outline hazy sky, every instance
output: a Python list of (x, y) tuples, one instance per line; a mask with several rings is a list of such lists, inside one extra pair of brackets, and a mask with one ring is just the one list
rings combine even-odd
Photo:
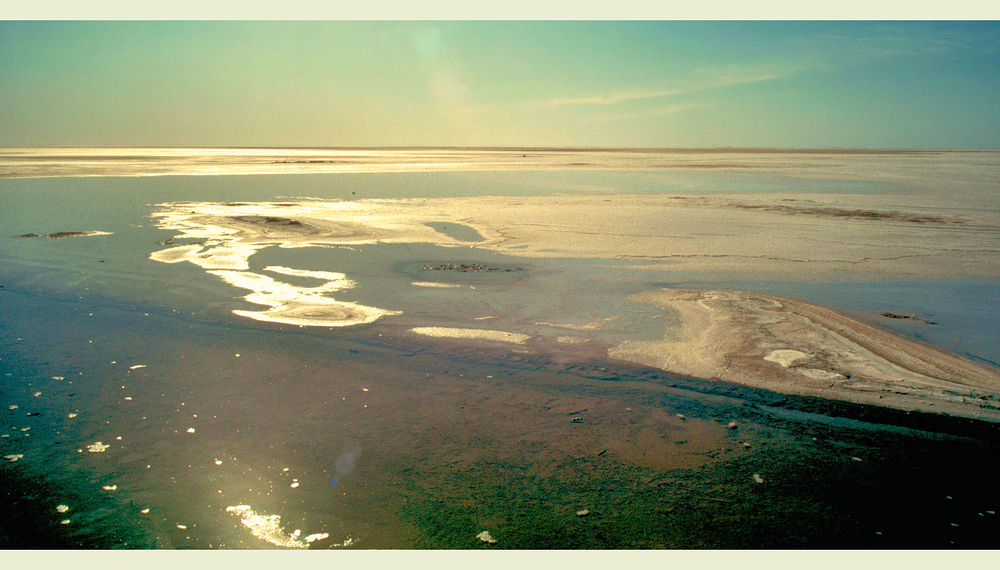
[(0, 145), (327, 146), (414, 145), (515, 146), (671, 146), (1000, 148), (1000, 22), (133, 22), (4, 22), (0, 23)]

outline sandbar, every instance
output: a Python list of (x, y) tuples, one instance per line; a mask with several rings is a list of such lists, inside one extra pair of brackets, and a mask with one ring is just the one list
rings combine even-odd
[(820, 306), (798, 300), (766, 294), (723, 290), (686, 290), (664, 289), (633, 295), (632, 300), (655, 305), (669, 315), (663, 338), (653, 341), (626, 341), (608, 351), (611, 357), (699, 378), (731, 382), (787, 394), (806, 395), (912, 410), (939, 412), (1000, 422), (1000, 375), (999, 371)]
[(421, 335), (442, 338), (486, 340), (517, 344), (523, 344), (531, 337), (528, 335), (497, 330), (439, 327), (415, 327), (410, 329), (410, 332)]

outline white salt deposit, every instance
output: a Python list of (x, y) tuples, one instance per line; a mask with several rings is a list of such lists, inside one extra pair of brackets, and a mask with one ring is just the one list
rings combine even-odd
[(476, 537), (483, 542), (491, 544), (496, 544), (497, 540), (491, 536), (491, 534), (487, 531), (483, 531), (476, 535)]
[(811, 355), (795, 350), (786, 350), (774, 350), (764, 356), (764, 360), (777, 363), (786, 368), (798, 361), (811, 357)]
[(410, 329), (410, 332), (427, 336), (446, 338), (486, 340), (496, 341), (517, 344), (524, 344), (530, 337), (528, 335), (503, 331), (482, 329), (451, 328), (445, 327), (418, 327)]
[(411, 285), (420, 287), (435, 288), (459, 288), (462, 286), (460, 284), (452, 283), (426, 282), (412, 282)]

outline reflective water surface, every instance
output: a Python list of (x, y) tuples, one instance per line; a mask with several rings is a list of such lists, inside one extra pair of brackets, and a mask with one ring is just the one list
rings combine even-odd
[[(993, 548), (1000, 498), (991, 470), (1000, 452), (995, 424), (801, 397), (679, 376), (610, 359), (606, 350), (627, 339), (657, 339), (665, 325), (661, 312), (627, 297), (655, 287), (732, 288), (791, 296), (847, 312), (992, 366), (1000, 361), (998, 283), (981, 279), (804, 282), (696, 275), (661, 267), (651, 272), (617, 260), (523, 258), (474, 246), (485, 237), (465, 225), (428, 221), (429, 228), (465, 245), (413, 242), (259, 249), (247, 258), (248, 270), (302, 292), (344, 275), (353, 285), (325, 292), (335, 300), (387, 311), (376, 320), (353, 326), (302, 326), (247, 317), (268, 307), (244, 297), (250, 292), (192, 263), (163, 263), (150, 258), (178, 233), (155, 226), (159, 204), (187, 201), (256, 203), (307, 198), (327, 200), (495, 195), (525, 196), (613, 189), (705, 195), (712, 192), (850, 187), (852, 192), (898, 192), (890, 183), (875, 189), (844, 182), (726, 174), (513, 172), (126, 178), (0, 179), (0, 429), (1, 547), (10, 548)], [(45, 233), (98, 230), (110, 234), (46, 239)], [(454, 330), (496, 331), (521, 337), (462, 335)], [(887, 319), (882, 312), (920, 316), (916, 319)], [(486, 530), (496, 543), (476, 538)]]

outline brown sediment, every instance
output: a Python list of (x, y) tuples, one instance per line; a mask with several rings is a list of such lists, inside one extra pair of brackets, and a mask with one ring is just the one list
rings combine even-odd
[(98, 231), (64, 231), (62, 232), (50, 233), (45, 236), (48, 239), (56, 239), (70, 237), (85, 237), (103, 235), (112, 235), (108, 232)]
[(901, 320), (910, 320), (924, 323), (933, 325), (938, 323), (935, 322), (926, 320), (926, 319), (920, 316), (912, 314), (900, 314), (888, 311), (883, 311), (878, 314), (886, 318)]
[(638, 294), (632, 299), (653, 304), (667, 312), (672, 321), (661, 341), (626, 341), (608, 352), (613, 357), (704, 379), (716, 379), (789, 394), (810, 395), (910, 410), (930, 411), (1000, 421), (1000, 371), (860, 321), (833, 310), (794, 299), (765, 294), (730, 291), (662, 290)]
[(809, 215), (872, 220), (890, 220), (914, 223), (957, 224), (964, 223), (959, 219), (948, 219), (943, 217), (912, 214), (896, 211), (882, 211), (862, 209), (852, 209), (829, 207), (794, 206), (779, 204), (732, 203), (732, 207), (748, 210), (756, 209), (791, 214), (805, 214)]
[(500, 272), (523, 271), (523, 269), (515, 266), (511, 267), (503, 267), (491, 266), (473, 263), (468, 264), (462, 263), (446, 263), (434, 266), (426, 264), (420, 266), (420, 270), (449, 271), (455, 271), (464, 273), (495, 272)]

